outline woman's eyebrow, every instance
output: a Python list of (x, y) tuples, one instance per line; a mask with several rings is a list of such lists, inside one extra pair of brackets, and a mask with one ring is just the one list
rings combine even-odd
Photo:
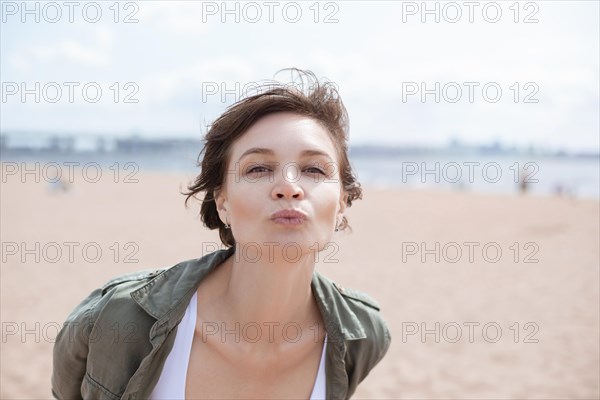
[[(238, 164), (242, 158), (251, 154), (256, 154), (275, 155), (275, 152), (271, 149), (254, 147), (247, 150), (242, 154), (238, 160)], [(317, 156), (322, 156), (327, 158), (333, 162), (330, 156), (325, 152), (321, 150), (313, 149), (307, 149), (300, 152), (300, 157)]]
[(309, 149), (302, 151), (300, 154), (301, 157), (318, 156), (322, 156), (329, 159), (332, 163), (334, 161), (333, 160), (330, 156), (330, 155), (323, 151), (315, 149)]
[(247, 150), (239, 157), (238, 162), (243, 158), (246, 156), (253, 154), (260, 154), (273, 155), (275, 154), (273, 150), (265, 148), (260, 148), (254, 147)]

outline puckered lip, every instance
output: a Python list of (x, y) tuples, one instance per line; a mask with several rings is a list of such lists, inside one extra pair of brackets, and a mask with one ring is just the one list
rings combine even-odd
[(284, 210), (279, 210), (271, 214), (271, 219), (284, 218), (294, 219), (299, 218), (305, 220), (307, 219), (307, 215), (304, 211), (297, 209), (282, 209)]

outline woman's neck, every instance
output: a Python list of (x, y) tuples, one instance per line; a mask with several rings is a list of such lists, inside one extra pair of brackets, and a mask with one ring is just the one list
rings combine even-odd
[(311, 284), (314, 268), (314, 254), (306, 254), (293, 262), (289, 258), (263, 252), (261, 259), (256, 259), (248, 253), (240, 252), (238, 247), (235, 254), (228, 258), (220, 268), (219, 290), (217, 295), (221, 317), (229, 333), (239, 329), (243, 334), (247, 326), (253, 337), (257, 326), (261, 328), (260, 341), (266, 343), (280, 343), (310, 338), (299, 338), (298, 335), (314, 336), (315, 323), (320, 323), (321, 316), (312, 293)]

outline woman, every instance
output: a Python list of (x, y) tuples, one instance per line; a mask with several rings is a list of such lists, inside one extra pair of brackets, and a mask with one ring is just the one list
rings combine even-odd
[(345, 108), (332, 84), (319, 84), (311, 72), (299, 72), (311, 84), (306, 92), (282, 84), (238, 102), (217, 119), (207, 132), (199, 176), (189, 188), (187, 201), (204, 192), (200, 215), (206, 227), (218, 230), (225, 249), (158, 271), (120, 276), (93, 292), (72, 312), (55, 342), (52, 385), (55, 398), (157, 399), (174, 398), (264, 398), (347, 399), (388, 350), (391, 338), (376, 302), (364, 293), (341, 288), (314, 270), (319, 253), (330, 245), (335, 232), (349, 227), (344, 212), (353, 200), (361, 198), (361, 189), (352, 172), (347, 153), (348, 118)]

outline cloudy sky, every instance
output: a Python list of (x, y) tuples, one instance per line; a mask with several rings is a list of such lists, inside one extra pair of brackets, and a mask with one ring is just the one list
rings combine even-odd
[(274, 74), (286, 66), (307, 69), (336, 83), (347, 106), (351, 122), (351, 142), (440, 145), (454, 139), (476, 144), (498, 141), (508, 145), (591, 151), (599, 148), (599, 1), (525, 1), (427, 2), (424, 8), (421, 1), (259, 2), (140, 1), (134, 2), (40, 2), (2, 1), (1, 38), (1, 132), (55, 132), (125, 136), (133, 133), (153, 137), (201, 137), (205, 126), (242, 95), (245, 85), (272, 79), (287, 80), (290, 74)]

